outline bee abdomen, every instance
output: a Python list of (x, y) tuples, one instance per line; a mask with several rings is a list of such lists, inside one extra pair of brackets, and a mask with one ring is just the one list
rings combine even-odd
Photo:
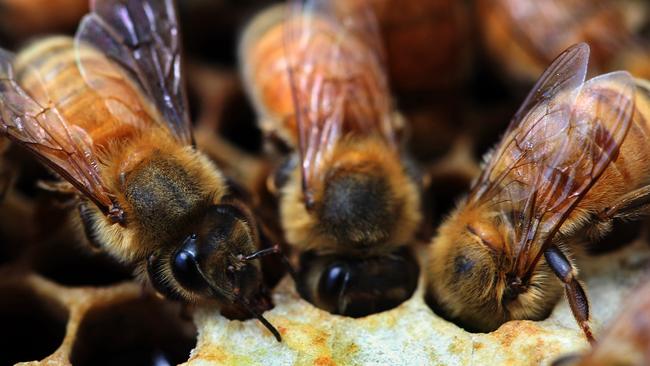
[[(77, 65), (77, 55), (73, 39), (68, 37), (51, 37), (39, 41), (33, 44), (18, 55), (14, 63), (16, 80), (23, 89), (41, 105), (45, 107), (52, 105), (56, 107), (68, 124), (78, 126), (88, 133), (95, 143), (106, 146), (108, 141), (131, 136), (136, 130), (133, 126), (117, 120), (108, 108), (105, 100), (97, 93), (87, 85)], [(84, 53), (84, 57), (105, 57), (98, 53)]]
[(38, 41), (19, 54), (15, 62), (16, 80), (36, 101), (57, 101), (57, 107), (64, 112), (68, 106), (73, 106), (86, 95), (87, 87), (77, 67), (73, 39), (66, 37), (54, 37)]
[(291, 93), (291, 89), (286, 67), (287, 60), (284, 50), (284, 27), (282, 26), (287, 13), (283, 7), (274, 7), (255, 18), (253, 22), (247, 27), (243, 35), (240, 47), (240, 62), (246, 87), (257, 110), (257, 114), (264, 117), (261, 128), (268, 133), (272, 131), (276, 134), (285, 142), (293, 146), (297, 145), (297, 127), (293, 118), (286, 118), (294, 114), (294, 108)]

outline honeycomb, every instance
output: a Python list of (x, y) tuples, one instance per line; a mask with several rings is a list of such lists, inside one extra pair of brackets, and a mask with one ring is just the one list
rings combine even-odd
[[(484, 365), (546, 365), (565, 355), (585, 352), (589, 347), (572, 316), (566, 300), (561, 300), (547, 319), (537, 322), (512, 320), (491, 333), (471, 333), (440, 317), (425, 303), (423, 277), (414, 295), (396, 308), (359, 318), (351, 318), (330, 314), (301, 299), (290, 276), (283, 277), (273, 291), (274, 308), (264, 315), (282, 333), (283, 343), (278, 343), (257, 320), (231, 320), (212, 307), (191, 307), (164, 300), (131, 279), (130, 271), (102, 254), (82, 246), (67, 217), (75, 213), (69, 197), (40, 190), (35, 182), (52, 179), (51, 175), (13, 145), (4, 152), (1, 175), (8, 171), (12, 183), (0, 206), (0, 317), (4, 326), (0, 334), (0, 365), (144, 365)], [(422, 255), (436, 226), (478, 173), (481, 155), (495, 142), (524, 95), (505, 86), (504, 75), (486, 66), (480, 40), (468, 36), (472, 32), (461, 22), (445, 24), (454, 37), (448, 42), (460, 46), (454, 57), (464, 58), (460, 63), (439, 60), (436, 67), (456, 67), (441, 86), (408, 74), (397, 97), (411, 126), (410, 152), (420, 161), (424, 176), (427, 218), (415, 250)], [(257, 0), (242, 2), (188, 0), (180, 3), (181, 24), (186, 25), (187, 73), (197, 145), (224, 168), (226, 173), (254, 192), (262, 217), (274, 221), (274, 207), (265, 183), (275, 164), (265, 156), (261, 133), (255, 128), (255, 115), (245, 95), (235, 65), (235, 51), (238, 33), (254, 13), (269, 1)], [(576, 256), (591, 302), (595, 335), (603, 334), (618, 316), (623, 304), (650, 275), (650, 241), (645, 223), (620, 225), (611, 236)], [(42, 32), (73, 30), (85, 4), (84, 0), (64, 0), (72, 9), (49, 27), (29, 29), (1, 27), (0, 46), (16, 49), (27, 39)], [(409, 31), (408, 20), (386, 15), (387, 23), (399, 31), (390, 37), (392, 50)], [(37, 4), (20, 10), (34, 13), (47, 2), (0, 0), (0, 9), (12, 9), (13, 4)], [(429, 8), (431, 12), (463, 11), (463, 20), (473, 17), (469, 9), (445, 6)], [(374, 0), (389, 9), (392, 1)]]

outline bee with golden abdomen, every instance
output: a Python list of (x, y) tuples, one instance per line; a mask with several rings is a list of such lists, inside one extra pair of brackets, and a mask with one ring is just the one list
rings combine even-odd
[[(418, 181), (400, 147), (399, 135), (403, 122), (393, 107), (383, 66), (381, 46), (372, 12), (366, 2), (322, 1), (290, 1), (288, 8), (276, 7), (260, 15), (248, 27), (241, 42), (240, 55), (245, 82), (258, 113), (261, 127), (269, 139), (292, 152), (270, 180), (270, 188), (279, 194), (279, 211), (287, 242), (303, 253), (300, 273), (308, 299), (317, 305), (338, 314), (348, 314), (356, 305), (354, 301), (373, 301), (353, 293), (358, 290), (380, 297), (396, 295), (401, 298), (377, 299), (377, 303), (390, 303), (391, 307), (407, 298), (413, 292), (418, 272), (409, 270), (418, 264), (400, 248), (412, 242), (420, 222), (420, 194)], [(406, 291), (383, 291), (384, 283), (373, 281), (375, 270), (366, 270), (374, 265), (390, 273), (408, 274), (415, 276), (401, 285)]]
[(54, 37), (37, 42), (15, 56), (0, 50), (0, 131), (14, 142), (32, 152), (38, 159), (64, 179), (57, 187), (78, 195), (79, 220), (89, 242), (123, 262), (134, 266), (137, 273), (163, 295), (192, 302), (213, 301), (225, 306), (237, 307), (254, 315), (280, 340), (279, 332), (259, 314), (270, 306), (264, 285), (259, 262), (252, 260), (273, 250), (262, 250), (259, 228), (248, 206), (235, 194), (218, 168), (194, 147), (181, 67), (180, 40), (175, 7), (172, 1), (134, 1), (99, 0), (91, 2), (91, 13), (84, 17), (74, 38)]
[(546, 0), (542, 1), (524, 0), (479, 0), (478, 5), (483, 38), (490, 56), (500, 64), (510, 76), (532, 82), (553, 59), (559, 53), (571, 45), (580, 42), (587, 42), (592, 47), (592, 67), (598, 73), (621, 69), (627, 70), (637, 77), (650, 78), (650, 69), (647, 64), (650, 59), (650, 49), (648, 39), (642, 33), (643, 26), (648, 26), (650, 7), (645, 2), (598, 0)]
[(510, 319), (540, 319), (549, 314), (564, 289), (574, 316), (588, 339), (592, 339), (589, 323), (589, 306), (586, 293), (577, 278), (577, 270), (571, 259), (570, 249), (586, 237), (596, 238), (610, 230), (613, 219), (628, 219), (648, 212), (650, 185), (650, 150), (646, 141), (650, 127), (650, 90), (646, 81), (633, 79), (627, 72), (613, 72), (585, 81), (590, 47), (583, 43), (570, 48), (560, 55), (544, 73), (512, 120), (501, 142), (486, 158), (483, 171), (468, 195), (441, 226), (430, 247), (428, 269), (428, 296), (433, 306), (469, 329), (489, 332)]

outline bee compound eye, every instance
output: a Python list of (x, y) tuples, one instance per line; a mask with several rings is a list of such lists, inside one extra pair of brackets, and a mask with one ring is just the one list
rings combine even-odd
[(208, 287), (206, 281), (200, 272), (199, 267), (195, 253), (181, 248), (173, 257), (171, 265), (174, 277), (179, 284), (188, 290), (199, 292), (203, 291)]
[(347, 265), (340, 263), (334, 263), (326, 268), (320, 279), (318, 287), (319, 296), (322, 302), (326, 303), (334, 309), (338, 309), (341, 298), (349, 284), (351, 275), (350, 270)]

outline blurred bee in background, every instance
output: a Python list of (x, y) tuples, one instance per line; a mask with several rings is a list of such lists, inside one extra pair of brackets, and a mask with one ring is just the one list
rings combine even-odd
[(560, 55), (544, 73), (513, 118), (500, 144), (486, 156), (483, 171), (468, 195), (442, 224), (430, 247), (428, 268), (428, 299), (435, 309), (470, 330), (491, 331), (507, 321), (515, 319), (540, 320), (548, 315), (564, 290), (574, 317), (589, 340), (593, 340), (589, 324), (590, 313), (587, 295), (577, 278), (578, 272), (571, 259), (570, 249), (582, 241), (602, 236), (610, 230), (612, 221), (617, 218), (629, 219), (648, 213), (650, 198), (650, 151), (647, 138), (650, 127), (650, 88), (648, 82), (634, 79), (626, 72), (614, 72), (585, 81), (590, 47), (583, 43), (570, 48)]
[(477, 4), (486, 47), (490, 56), (500, 64), (510, 76), (525, 82), (532, 82), (553, 59), (560, 52), (571, 45), (580, 42), (587, 42), (592, 47), (592, 65), (595, 72), (600, 73), (620, 69), (628, 70), (637, 77), (650, 78), (650, 40), (643, 33), (644, 27), (650, 26), (650, 7), (647, 2), (630, 0), (626, 1), (598, 0), (480, 0)]
[(629, 299), (624, 303), (618, 316), (613, 320), (596, 345), (584, 355), (573, 355), (565, 356), (553, 363), (553, 366), (609, 366), (613, 365), (642, 366), (650, 364), (650, 283), (646, 283), (634, 290)]
[(462, 113), (467, 109), (462, 105), (465, 95), (462, 91), (462, 87), (472, 74), (473, 36), (472, 38), (469, 3), (462, 1), (437, 0), (367, 0), (377, 15), (379, 29), (386, 56), (386, 69), (391, 89), (398, 102), (400, 112), (408, 119), (408, 143), (406, 147), (415, 159), (427, 164), (440, 157), (452, 149), (456, 139), (464, 130), (461, 126)]
[[(384, 69), (383, 54), (374, 15), (367, 2), (321, 1), (291, 1), (287, 8), (275, 7), (260, 15), (249, 25), (242, 39), (240, 53), (244, 81), (258, 113), (260, 126), (271, 143), (275, 143), (278, 151), (291, 152), (269, 181), (271, 190), (278, 193), (281, 220), (287, 242), (301, 252), (298, 290), (311, 302), (334, 313), (357, 316), (394, 307), (411, 296), (417, 281), (417, 263), (405, 246), (412, 242), (421, 220), (419, 180), (400, 146), (403, 121), (393, 106)], [(380, 279), (392, 276), (405, 280), (398, 284)]]
[(30, 152), (65, 180), (50, 185), (53, 189), (74, 194), (78, 197), (80, 227), (91, 244), (133, 268), (140, 278), (149, 281), (158, 292), (170, 298), (194, 302), (205, 301), (240, 308), (256, 317), (280, 340), (278, 331), (259, 314), (271, 306), (261, 273), (260, 263), (252, 260), (275, 250), (261, 248), (262, 239), (255, 218), (216, 166), (194, 148), (181, 67), (181, 52), (175, 6), (172, 1), (126, 1), (106, 0), (91, 2), (91, 13), (84, 17), (74, 39), (63, 37), (48, 38), (33, 44), (15, 57), (7, 51), (0, 51), (0, 131), (14, 142)]
[(469, 22), (469, 10), (467, 4), (462, 1), (436, 0), (369, 0), (377, 15), (380, 31), (387, 56), (387, 69), (392, 91), (398, 93), (432, 91), (447, 91), (459, 85), (468, 74), (471, 49)]
[(81, 17), (88, 12), (88, 0), (59, 0), (55, 1), (45, 0), (0, 0), (0, 35), (14, 42), (20, 42), (39, 34), (59, 32), (73, 32)]

